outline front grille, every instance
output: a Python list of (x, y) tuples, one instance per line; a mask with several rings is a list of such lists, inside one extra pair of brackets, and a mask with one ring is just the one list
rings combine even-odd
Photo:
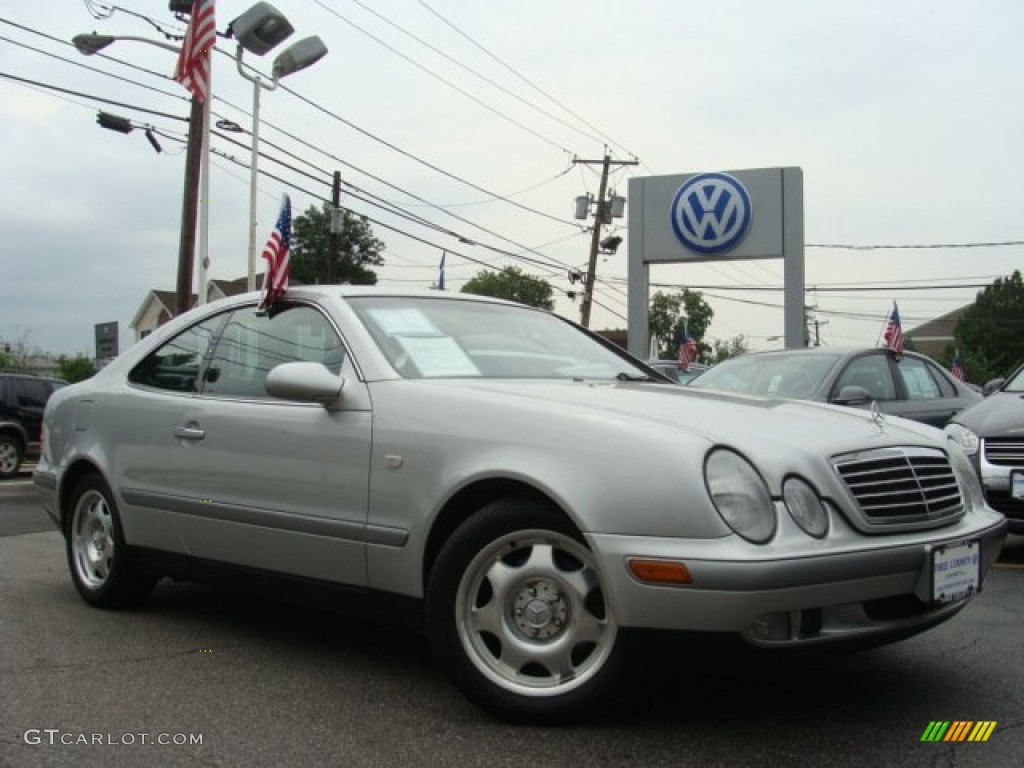
[(893, 448), (837, 457), (833, 464), (856, 501), (867, 527), (898, 526), (902, 528), (930, 527), (963, 515), (963, 507), (957, 480), (946, 455), (941, 450), (918, 448)]
[(998, 466), (1024, 466), (1024, 438), (988, 438), (983, 441), (983, 446), (985, 458), (990, 464)]

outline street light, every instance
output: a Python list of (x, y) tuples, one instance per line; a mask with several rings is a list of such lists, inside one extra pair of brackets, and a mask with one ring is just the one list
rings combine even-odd
[(275, 90), (280, 79), (311, 65), (327, 54), (327, 48), (318, 36), (306, 38), (290, 46), (275, 59), (272, 69), (272, 80), (267, 84), (259, 74), (251, 75), (243, 69), (243, 49), (257, 55), (263, 55), (289, 36), (294, 31), (286, 17), (268, 3), (259, 2), (232, 22), (228, 27), (229, 33), (237, 39), (236, 62), (238, 73), (253, 84), (252, 135), (250, 174), (250, 196), (248, 274), (247, 287), (249, 291), (255, 290), (257, 235), (258, 224), (256, 219), (257, 199), (260, 92), (263, 88), (270, 91)]
[[(192, 289), (193, 267), (195, 256), (196, 225), (198, 216), (199, 188), (203, 141), (202, 136), (203, 104), (193, 96), (191, 100), (185, 167), (185, 173), (177, 275), (175, 315), (189, 310)], [(94, 33), (77, 35), (71, 39), (77, 50), (84, 55), (93, 55), (115, 42), (122, 40), (140, 42), (180, 54), (180, 48), (169, 43), (133, 36), (101, 35)]]
[(169, 43), (133, 36), (116, 36), (93, 34), (79, 34), (72, 38), (72, 42), (78, 51), (84, 55), (92, 55), (107, 47), (115, 41), (132, 41), (141, 42), (166, 49), (178, 53), (180, 48)]

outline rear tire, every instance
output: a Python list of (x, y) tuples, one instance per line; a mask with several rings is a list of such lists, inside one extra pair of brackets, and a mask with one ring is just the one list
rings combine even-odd
[(571, 523), (553, 507), (533, 500), (515, 498), (491, 503), (465, 521), (444, 545), (430, 573), (426, 599), (427, 632), (439, 664), (467, 698), (491, 714), (512, 721), (549, 725), (577, 721), (610, 703), (624, 655), (620, 633), (603, 589), (595, 558)]
[(5, 479), (15, 477), (18, 473), (19, 469), (23, 459), (23, 450), (20, 441), (13, 435), (6, 433), (0, 435), (0, 478)]
[(116, 505), (109, 487), (98, 475), (88, 475), (80, 480), (72, 494), (70, 511), (67, 519), (65, 535), (67, 556), (72, 580), (81, 597), (89, 604), (99, 608), (116, 609), (137, 607), (147, 599), (155, 586), (157, 578), (134, 568), (129, 558)]

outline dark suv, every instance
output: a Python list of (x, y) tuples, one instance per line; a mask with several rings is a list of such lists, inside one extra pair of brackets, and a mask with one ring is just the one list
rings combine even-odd
[(40, 432), (44, 407), (51, 394), (66, 383), (62, 380), (41, 377), (29, 374), (0, 372), (0, 479), (16, 476), (23, 459), (38, 459), (40, 448)]

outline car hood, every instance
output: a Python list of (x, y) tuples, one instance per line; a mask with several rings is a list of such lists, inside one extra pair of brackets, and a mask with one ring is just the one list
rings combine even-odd
[(495, 405), (501, 400), (513, 421), (512, 426), (526, 427), (526, 413), (556, 422), (570, 419), (592, 421), (595, 412), (625, 431), (665, 432), (702, 438), (708, 443), (733, 445), (748, 453), (773, 454), (781, 444), (825, 457), (849, 451), (895, 445), (944, 444), (942, 432), (926, 425), (887, 415), (879, 426), (869, 412), (803, 401), (772, 399), (708, 390), (697, 390), (664, 384), (575, 381), (541, 382), (518, 380), (449, 380), (437, 383), (438, 392), (458, 399), (467, 414), (475, 402), (490, 405), (490, 422), (500, 432)]
[(1013, 434), (1024, 434), (1024, 393), (997, 392), (956, 415), (953, 421), (967, 427), (980, 436), (988, 437)]

